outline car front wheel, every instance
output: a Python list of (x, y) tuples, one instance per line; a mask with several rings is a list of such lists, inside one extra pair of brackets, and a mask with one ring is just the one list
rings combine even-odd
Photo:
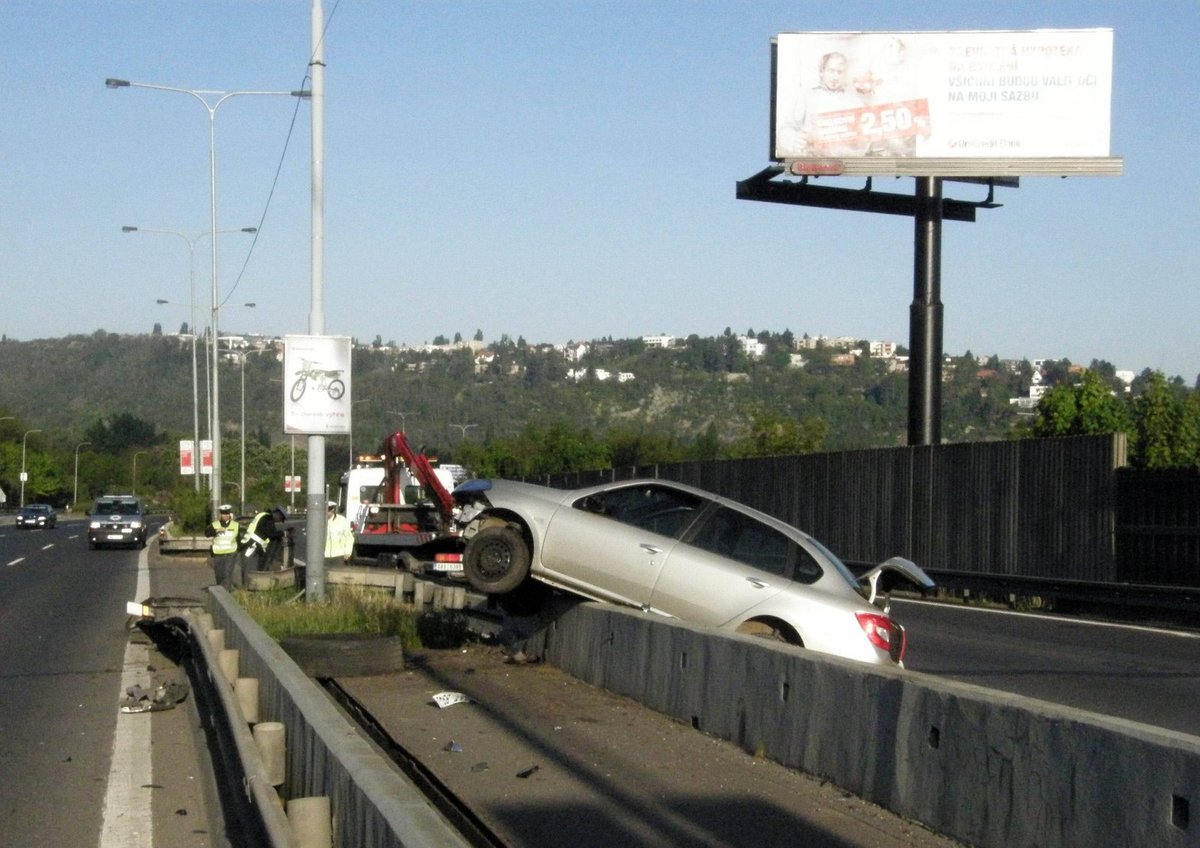
[(489, 594), (501, 594), (513, 591), (524, 581), (529, 572), (531, 557), (529, 549), (519, 532), (509, 527), (494, 526), (481, 529), (469, 542), (464, 553), (464, 571), (470, 583), (476, 590)]

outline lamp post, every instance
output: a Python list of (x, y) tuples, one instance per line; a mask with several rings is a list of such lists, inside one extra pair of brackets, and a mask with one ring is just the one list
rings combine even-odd
[(137, 471), (137, 459), (139, 455), (143, 455), (147, 453), (147, 451), (137, 451), (133, 454), (132, 465), (132, 494), (136, 496), (137, 492), (136, 493), (137, 477), (136, 475)]
[(460, 429), (460, 440), (465, 438), (465, 434), (468, 429), (479, 426), (477, 424), (469, 423), (459, 424), (451, 423), (447, 426)]
[(368, 402), (369, 398), (351, 401), (351, 415), (349, 431), (349, 463), (348, 468), (352, 470), (355, 466), (355, 457), (353, 443), (353, 406), (362, 403)]
[(27, 476), (26, 469), (26, 442), (27, 436), (31, 433), (42, 432), (42, 429), (30, 429), (23, 434), (22, 441), (22, 460), (20, 476), (20, 506), (24, 507), (24, 502), (25, 484)]
[[(142, 228), (134, 226), (122, 226), (120, 230), (124, 233), (141, 232), (174, 235), (182, 239), (187, 245), (189, 253), (189, 323), (191, 335), (193, 397), (193, 449), (198, 457), (200, 446), (199, 410), (198, 397), (198, 376), (196, 330), (196, 305), (194, 279), (194, 251), (197, 241), (206, 236), (211, 236), (212, 232), (203, 232), (190, 239), (183, 231), (153, 228)], [(201, 486), (201, 475), (198, 468), (193, 465), (195, 490), (199, 493)], [(257, 227), (248, 227), (237, 230), (223, 230), (218, 232), (225, 233), (239, 232), (257, 234)], [(159, 305), (170, 303), (166, 300), (160, 299), (156, 301)]]
[(408, 413), (394, 410), (389, 413), (402, 417), (401, 418), (401, 432), (406, 432), (406, 416), (414, 413)]
[[(207, 111), (209, 118), (209, 164), (211, 244), (211, 313), (210, 326), (213, 343), (211, 360), (212, 378), (212, 396), (210, 408), (213, 468), (211, 486), (212, 510), (216, 514), (221, 494), (221, 453), (218, 364), (219, 354), (219, 340), (218, 323), (220, 302), (218, 280), (217, 172), (215, 122), (217, 111), (222, 104), (235, 96), (283, 96), (310, 97), (312, 92), (302, 91), (236, 91), (232, 92), (197, 90), (109, 78), (105, 80), (106, 87), (114, 89), (133, 87), (186, 94), (197, 100)], [(212, 102), (206, 99), (206, 95), (217, 98)]]
[(84, 441), (77, 445), (75, 451), (74, 476), (74, 482), (72, 508), (73, 511), (77, 511), (78, 495), (78, 479), (79, 457), (79, 451), (84, 446), (93, 444), (89, 441)]

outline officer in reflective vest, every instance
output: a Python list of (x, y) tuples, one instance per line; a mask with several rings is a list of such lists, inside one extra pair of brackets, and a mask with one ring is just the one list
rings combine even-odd
[(243, 568), (238, 554), (239, 536), (239, 522), (232, 518), (232, 506), (228, 504), (221, 504), (218, 510), (218, 519), (212, 522), (205, 530), (205, 535), (213, 539), (210, 560), (217, 583), (226, 589), (241, 588), (244, 584)]
[(269, 562), (282, 546), (284, 533), (283, 524), (286, 520), (286, 514), (282, 508), (277, 506), (269, 512), (263, 511), (253, 516), (242, 537), (244, 557), (247, 561), (254, 560), (254, 570), (268, 570)]

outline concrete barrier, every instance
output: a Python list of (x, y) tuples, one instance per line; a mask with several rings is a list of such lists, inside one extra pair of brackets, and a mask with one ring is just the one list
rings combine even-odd
[[(721, 634), (675, 621), (602, 604), (582, 603), (566, 607), (528, 641), (525, 653), (543, 658), (577, 678), (631, 698), (709, 734), (735, 742), (745, 750), (828, 780), (863, 798), (974, 846), (1153, 846), (1200, 848), (1200, 821), (1191, 822), (1191, 810), (1200, 800), (1200, 738), (903, 670), (859, 664), (749, 637)], [(464, 845), (462, 838), (432, 809), (418, 791), (351, 729), (350, 724), (277, 643), (265, 635), (223, 589), (209, 589), (214, 626), (225, 628), (227, 645), (241, 650), (241, 674), (259, 678), (262, 719), (284, 722), (289, 740), (286, 797), (330, 796), (337, 832), (355, 846)]]
[(902, 670), (862, 665), (748, 637), (715, 635), (711, 631), (613, 606), (587, 603), (569, 608), (526, 648), (574, 676), (631, 698), (694, 727), (788, 766), (829, 780), (859, 796), (975, 846), (1200, 846), (1200, 820), (1192, 823), (1190, 811), (1200, 800), (1200, 738)]

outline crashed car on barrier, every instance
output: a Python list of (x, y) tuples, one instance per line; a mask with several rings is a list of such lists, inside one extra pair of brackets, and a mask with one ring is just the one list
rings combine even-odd
[(808, 534), (756, 510), (691, 486), (658, 480), (633, 480), (569, 491), (504, 480), (472, 480), (455, 489), (466, 541), (464, 571), (473, 588), (496, 596), (516, 590), (528, 578), (590, 598), (625, 605), (724, 630), (766, 636), (814, 650), (870, 663), (902, 664), (905, 648), (905, 630), (887, 614), (885, 588), (899, 576), (924, 591), (935, 585), (921, 568), (907, 560), (894, 556), (857, 580), (836, 556)]

